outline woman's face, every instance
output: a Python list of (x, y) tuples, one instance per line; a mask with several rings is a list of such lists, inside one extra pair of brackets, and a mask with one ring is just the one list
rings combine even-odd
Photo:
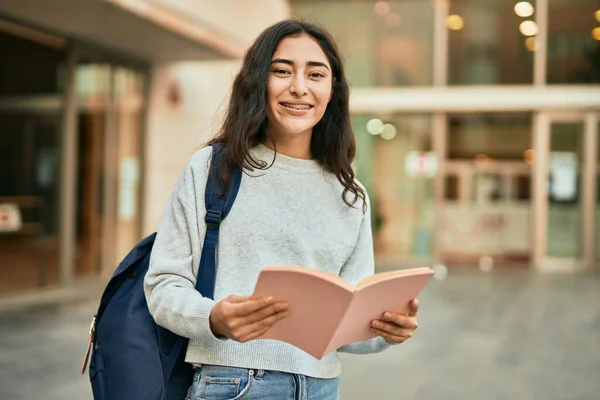
[(310, 35), (303, 35), (299, 37), (287, 37), (280, 42), (272, 58), (268, 84), (268, 108), (269, 130), (275, 139), (292, 136), (311, 135), (313, 127), (317, 124), (324, 114), (332, 95), (332, 74), (331, 67), (326, 56), (316, 41)]

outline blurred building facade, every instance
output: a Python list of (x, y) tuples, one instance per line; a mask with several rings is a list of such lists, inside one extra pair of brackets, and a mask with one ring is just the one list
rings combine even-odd
[[(66, 283), (83, 276), (109, 276), (120, 258), (144, 235), (156, 229), (168, 196), (189, 156), (208, 139), (218, 123), (230, 85), (245, 49), (265, 26), (291, 15), (322, 23), (332, 32), (344, 55), (352, 87), (351, 104), (359, 154), (355, 170), (371, 195), (378, 262), (466, 265), (522, 265), (545, 270), (593, 268), (600, 258), (600, 157), (598, 134), (600, 103), (600, 8), (595, 0), (541, 0), (526, 2), (507, 0), (218, 0), (3, 0), (0, 5), (0, 165), (0, 294)], [(12, 220), (17, 209), (21, 223)]]
[(0, 47), (2, 51), (0, 66), (0, 295), (72, 282), (76, 279), (89, 276), (110, 276), (117, 263), (142, 236), (156, 228), (168, 196), (188, 158), (210, 135), (216, 113), (224, 100), (245, 49), (263, 28), (289, 15), (289, 6), (285, 1), (189, 0), (8, 0), (0, 2)]
[(359, 148), (357, 173), (369, 190), (374, 208), (377, 259), (382, 262), (415, 264), (441, 262), (449, 265), (510, 266), (569, 271), (594, 268), (600, 259), (600, 159), (598, 137), (600, 102), (600, 4), (594, 0), (401, 0), (379, 1), (355, 0), (291, 0), (293, 15), (322, 23), (332, 32), (346, 58), (348, 75), (353, 87), (351, 102)]

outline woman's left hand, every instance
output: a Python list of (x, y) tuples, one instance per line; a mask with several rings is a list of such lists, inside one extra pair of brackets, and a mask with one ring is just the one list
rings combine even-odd
[(409, 310), (408, 315), (401, 314), (391, 311), (384, 312), (381, 319), (372, 320), (371, 329), (383, 337), (389, 342), (393, 344), (402, 343), (411, 337), (418, 326), (417, 321), (418, 307), (419, 307), (417, 299), (413, 299), (409, 304)]

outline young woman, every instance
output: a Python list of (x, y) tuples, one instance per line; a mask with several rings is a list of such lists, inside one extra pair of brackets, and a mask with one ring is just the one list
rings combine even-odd
[[(373, 246), (368, 195), (355, 179), (351, 164), (355, 155), (355, 144), (349, 114), (349, 90), (340, 55), (331, 36), (320, 26), (287, 19), (266, 29), (249, 49), (233, 85), (228, 111), (223, 126), (213, 142), (224, 146), (220, 173), (226, 183), (232, 168), (243, 167), (244, 173), (235, 205), (221, 225), (214, 301), (203, 297), (194, 289), (206, 226), (205, 221), (204, 193), (212, 147), (204, 147), (191, 158), (169, 200), (158, 232), (145, 282), (145, 289), (150, 311), (158, 324), (182, 336), (190, 338), (186, 360), (197, 368), (194, 383), (190, 390), (190, 399), (222, 400), (229, 399), (338, 399), (340, 366), (336, 351), (319, 361), (291, 345), (276, 340), (253, 340), (295, 311), (280, 299), (251, 296), (261, 267), (272, 265), (296, 265), (317, 268), (337, 274), (353, 284), (374, 273)], [(338, 351), (358, 354), (375, 353), (410, 338), (416, 328), (417, 300), (412, 300), (410, 315), (402, 315), (390, 310), (372, 323), (372, 329), (380, 335), (371, 340), (342, 347)]]

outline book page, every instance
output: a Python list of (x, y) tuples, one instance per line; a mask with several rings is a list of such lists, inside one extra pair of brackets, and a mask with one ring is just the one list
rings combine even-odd
[(318, 359), (323, 357), (350, 303), (352, 296), (352, 287), (341, 278), (335, 275), (302, 267), (267, 267), (262, 270), (255, 288), (254, 294), (272, 296), (277, 300), (289, 301), (291, 305), (291, 315), (277, 323), (259, 339), (274, 339), (283, 341), (299, 348)]
[(356, 290), (360, 290), (366, 287), (371, 285), (376, 284), (381, 281), (385, 280), (398, 278), (406, 276), (420, 275), (424, 274), (427, 275), (433, 275), (433, 270), (428, 267), (421, 267), (419, 268), (413, 268), (390, 271), (386, 272), (378, 273), (366, 278), (361, 280), (357, 285)]
[(393, 311), (401, 313), (407, 313), (410, 300), (417, 297), (433, 275), (433, 271), (429, 268), (419, 268), (410, 270), (396, 271), (390, 273), (376, 274), (373, 279), (368, 280), (369, 284), (364, 284), (357, 288), (350, 306), (332, 342), (330, 350), (336, 349), (344, 345), (370, 339), (377, 336), (370, 328), (371, 320), (380, 318), (385, 311)]

